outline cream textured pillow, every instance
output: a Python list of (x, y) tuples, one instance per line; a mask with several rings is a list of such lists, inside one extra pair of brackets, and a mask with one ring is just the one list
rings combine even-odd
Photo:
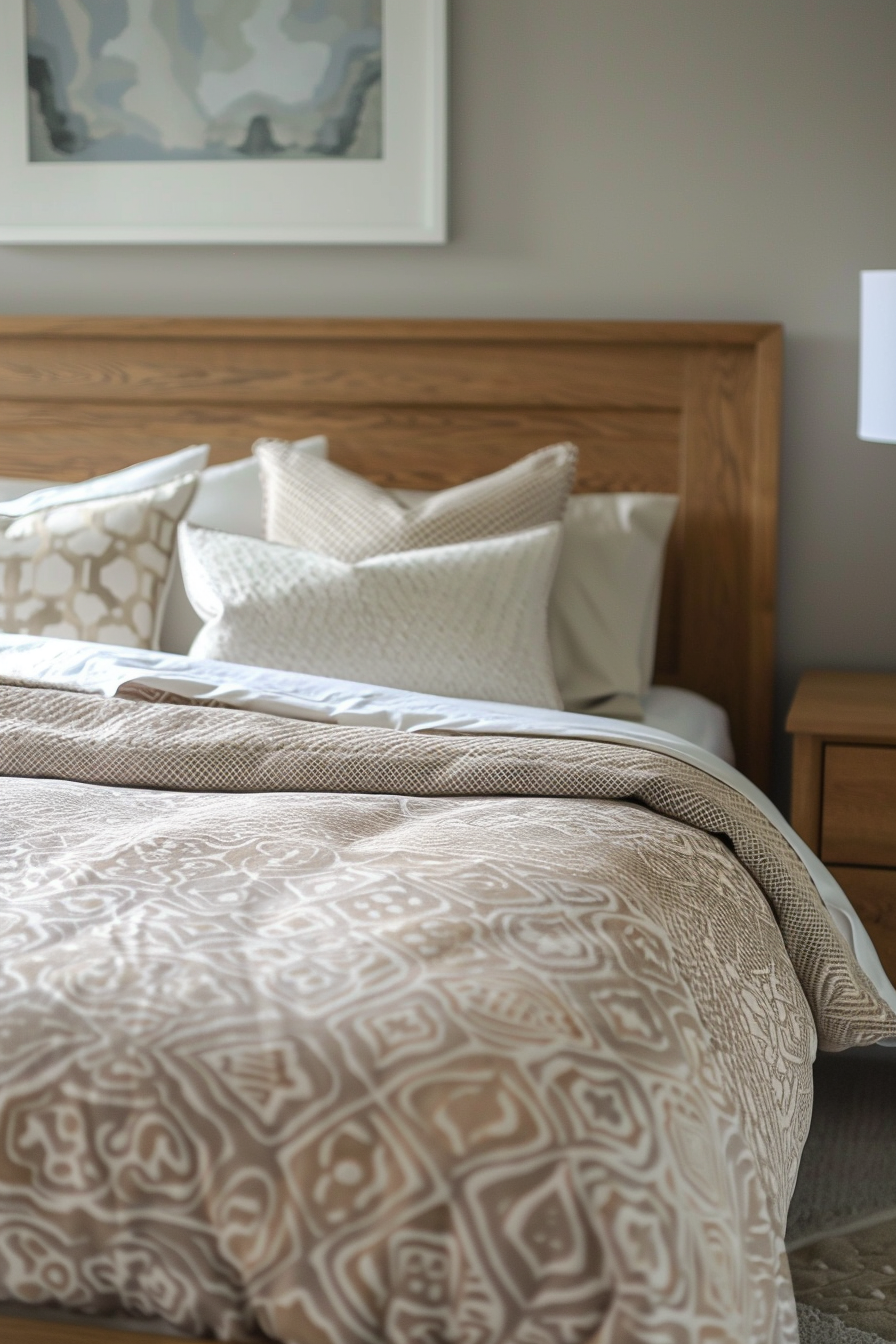
[[(206, 468), (201, 475), (195, 498), (189, 510), (188, 520), (204, 527), (263, 538), (263, 506), (258, 458), (251, 455), (244, 458)], [(317, 459), (327, 459), (328, 441), (325, 436), (318, 435), (291, 442), (278, 440), (258, 439), (252, 449), (274, 442), (289, 455), (309, 455)]]
[(4, 632), (61, 637), (143, 648), (155, 648), (176, 539), (176, 528), (193, 498), (198, 478), (195, 473), (139, 491), (80, 500), (11, 517), (0, 517), (0, 627)]
[(405, 504), (395, 495), (334, 464), (295, 453), (290, 444), (267, 440), (254, 446), (261, 468), (266, 539), (353, 562), (379, 554), (448, 545), (515, 532), (560, 520), (574, 479), (578, 449), (568, 442), (537, 451), (501, 471)]
[(384, 555), (351, 564), (311, 552), (184, 524), (180, 528), (181, 565), (188, 596), (206, 623), (191, 647), (191, 656), (238, 662), (457, 697), (561, 708), (547, 643), (546, 610), (562, 530), (556, 523), (498, 538)]

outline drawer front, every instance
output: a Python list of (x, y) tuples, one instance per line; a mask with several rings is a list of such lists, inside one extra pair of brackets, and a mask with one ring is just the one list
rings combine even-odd
[(896, 981), (896, 870), (831, 866), (831, 871), (846, 893), (866, 928), (890, 979)]
[(896, 747), (858, 746), (830, 744), (825, 747), (821, 828), (821, 856), (827, 863), (837, 863), (896, 866)]

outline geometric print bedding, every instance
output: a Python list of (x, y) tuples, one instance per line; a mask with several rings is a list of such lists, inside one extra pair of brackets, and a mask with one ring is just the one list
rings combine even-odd
[(52, 636), (144, 648), (156, 647), (178, 523), (191, 504), (198, 478), (194, 473), (138, 491), (43, 508), (15, 517), (0, 517), (0, 629), (6, 632)]
[(300, 1343), (567, 1344), (710, 1340), (715, 1344), (765, 1344), (797, 1338), (781, 1234), (809, 1115), (815, 1034), (835, 1047), (895, 1034), (896, 1024), (835, 933), (794, 851), (745, 798), (691, 766), (641, 749), (601, 743), (425, 736), (273, 719), (261, 714), (0, 686), (0, 813), (9, 838), (0, 856), (0, 1298), (109, 1313), (122, 1307), (229, 1340), (257, 1330)]

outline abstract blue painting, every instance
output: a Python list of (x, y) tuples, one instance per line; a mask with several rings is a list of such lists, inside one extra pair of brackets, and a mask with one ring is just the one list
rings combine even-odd
[(383, 0), (27, 0), (30, 161), (52, 163), (202, 160), (379, 159), (383, 153), (382, 106)]

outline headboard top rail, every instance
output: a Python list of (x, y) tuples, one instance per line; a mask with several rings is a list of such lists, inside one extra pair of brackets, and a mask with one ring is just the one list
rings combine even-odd
[(780, 324), (684, 321), (606, 321), (551, 319), (363, 318), (251, 318), (219, 317), (197, 318), (151, 316), (125, 317), (106, 316), (0, 315), (0, 339), (17, 337), (133, 340), (144, 339), (211, 340), (242, 342), (247, 340), (284, 341), (339, 341), (357, 339), (368, 341), (434, 341), (538, 343), (635, 344), (686, 346), (701, 345), (752, 345), (780, 331)]

